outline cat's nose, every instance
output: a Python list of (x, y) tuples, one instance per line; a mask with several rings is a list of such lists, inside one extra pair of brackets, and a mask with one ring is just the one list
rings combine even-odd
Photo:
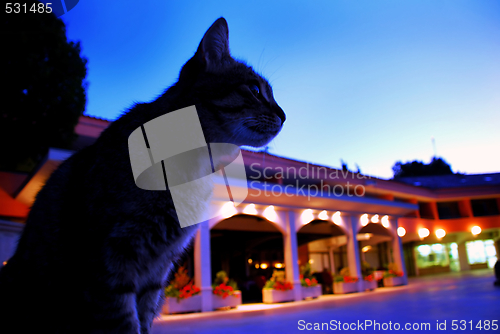
[(281, 120), (281, 124), (282, 126), (286, 119), (286, 116), (284, 112), (280, 106), (276, 104), (275, 103), (273, 110), (276, 114)]

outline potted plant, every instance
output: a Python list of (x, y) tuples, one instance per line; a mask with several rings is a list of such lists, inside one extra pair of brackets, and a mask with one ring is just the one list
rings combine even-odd
[(350, 276), (350, 272), (348, 266), (340, 271), (339, 275), (335, 275), (334, 280), (333, 286), (334, 294), (344, 294), (358, 291), (358, 278), (356, 277)]
[(166, 299), (161, 312), (166, 314), (188, 312), (201, 311), (201, 296), (199, 287), (195, 286), (191, 278), (187, 275), (187, 271), (182, 265), (178, 270), (174, 278), (165, 289)]
[(363, 279), (363, 286), (365, 291), (368, 290), (373, 290), (377, 288), (377, 281), (374, 274), (369, 274), (371, 275), (364, 276)]
[(368, 262), (364, 261), (362, 263), (363, 287), (363, 291), (369, 290), (373, 290), (377, 288), (377, 281), (375, 278), (374, 271), (373, 269)]
[(241, 305), (242, 301), (241, 296), (241, 291), (238, 290), (236, 282), (233, 280), (228, 278), (225, 271), (221, 271), (216, 274), (213, 286), (213, 309), (224, 308), (232, 308)]
[(394, 263), (390, 263), (388, 267), (388, 270), (384, 272), (383, 277), (383, 283), (384, 287), (390, 287), (404, 285), (404, 273), (398, 270), (398, 266)]
[(302, 299), (309, 298), (315, 298), (319, 297), (322, 293), (322, 289), (318, 282), (311, 273), (311, 268), (309, 263), (301, 267), (301, 272), (300, 276), (302, 293)]
[(294, 300), (293, 290), (293, 285), (285, 280), (285, 272), (275, 270), (270, 280), (267, 281), (262, 291), (264, 303), (274, 303)]

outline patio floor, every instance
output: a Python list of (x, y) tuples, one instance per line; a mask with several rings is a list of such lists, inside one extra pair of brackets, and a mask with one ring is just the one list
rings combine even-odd
[[(415, 332), (438, 333), (448, 332), (477, 333), (500, 332), (500, 288), (492, 285), (495, 279), (492, 269), (437, 275), (410, 279), (410, 284), (404, 287), (380, 288), (374, 291), (345, 295), (326, 295), (314, 300), (267, 305), (263, 304), (245, 304), (234, 310), (176, 315), (163, 315), (154, 322), (152, 334), (181, 333), (235, 333), (239, 334), (254, 333), (260, 334), (271, 333), (300, 333), (314, 331), (316, 322), (323, 332), (336, 332), (340, 331), (374, 333), (385, 333), (395, 331), (398, 324), (400, 330), (411, 330)], [(492, 328), (492, 320), (497, 320), (498, 330)], [(489, 320), (489, 325), (487, 330), (485, 320)], [(481, 320), (481, 329), (476, 327)]]

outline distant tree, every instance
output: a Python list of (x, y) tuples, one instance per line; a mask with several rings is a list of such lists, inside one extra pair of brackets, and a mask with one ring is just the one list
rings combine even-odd
[(449, 175), (454, 174), (450, 166), (443, 158), (433, 157), (432, 161), (428, 164), (425, 164), (421, 161), (413, 161), (404, 163), (404, 164), (400, 161), (396, 162), (394, 166), (392, 167), (394, 175), (394, 178), (404, 177), (419, 176)]
[(345, 171), (349, 171), (347, 163), (343, 160), (341, 158), (341, 162), (342, 170)]
[(361, 170), (359, 165), (357, 163), (356, 166), (357, 170), (356, 173), (361, 174)]
[[(75, 136), (74, 129), (85, 108), (86, 100), (85, 88), (86, 66), (87, 60), (80, 56), (80, 43), (69, 42), (66, 37), (65, 24), (53, 14), (43, 13), (28, 13), (2, 13), (1, 31), (2, 51), (0, 55), (1, 76), (3, 83), (1, 93), (0, 130), (0, 169), (28, 171), (35, 166), (37, 161), (44, 157), (49, 147), (68, 148)], [(35, 2), (27, 2), (28, 9)]]

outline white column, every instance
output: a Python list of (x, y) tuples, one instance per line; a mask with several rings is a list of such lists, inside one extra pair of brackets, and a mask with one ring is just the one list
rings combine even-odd
[(284, 252), (285, 262), (286, 280), (293, 282), (294, 299), (297, 301), (302, 300), (301, 287), (299, 272), (298, 258), (298, 254), (297, 237), (295, 227), (295, 221), (296, 217), (295, 212), (291, 211), (286, 211), (286, 233), (284, 236)]
[(468, 261), (468, 259), (466, 247), (465, 242), (462, 242), (457, 244), (458, 255), (459, 259), (460, 267), (460, 271), (466, 271), (470, 270), (470, 265)]
[(358, 278), (358, 291), (363, 291), (363, 276), (362, 278), (360, 259), (358, 243), (357, 238), (357, 230), (359, 222), (359, 216), (350, 216), (350, 219), (345, 222), (349, 221), (348, 228), (346, 229), (349, 234), (347, 237), (347, 256), (350, 275)]
[(213, 310), (212, 299), (211, 272), (210, 232), (208, 220), (198, 224), (199, 227), (196, 233), (194, 246), (195, 278), (195, 284), (199, 286), (201, 290), (202, 308), (202, 312), (211, 311)]
[(392, 241), (392, 254), (394, 263), (397, 265), (399, 270), (403, 272), (404, 276), (404, 285), (408, 284), (408, 279), (407, 272), (404, 259), (404, 255), (402, 245), (401, 238), (397, 234), (398, 225), (398, 221), (396, 218), (393, 223), (394, 225), (392, 230), (392, 234), (393, 238)]

